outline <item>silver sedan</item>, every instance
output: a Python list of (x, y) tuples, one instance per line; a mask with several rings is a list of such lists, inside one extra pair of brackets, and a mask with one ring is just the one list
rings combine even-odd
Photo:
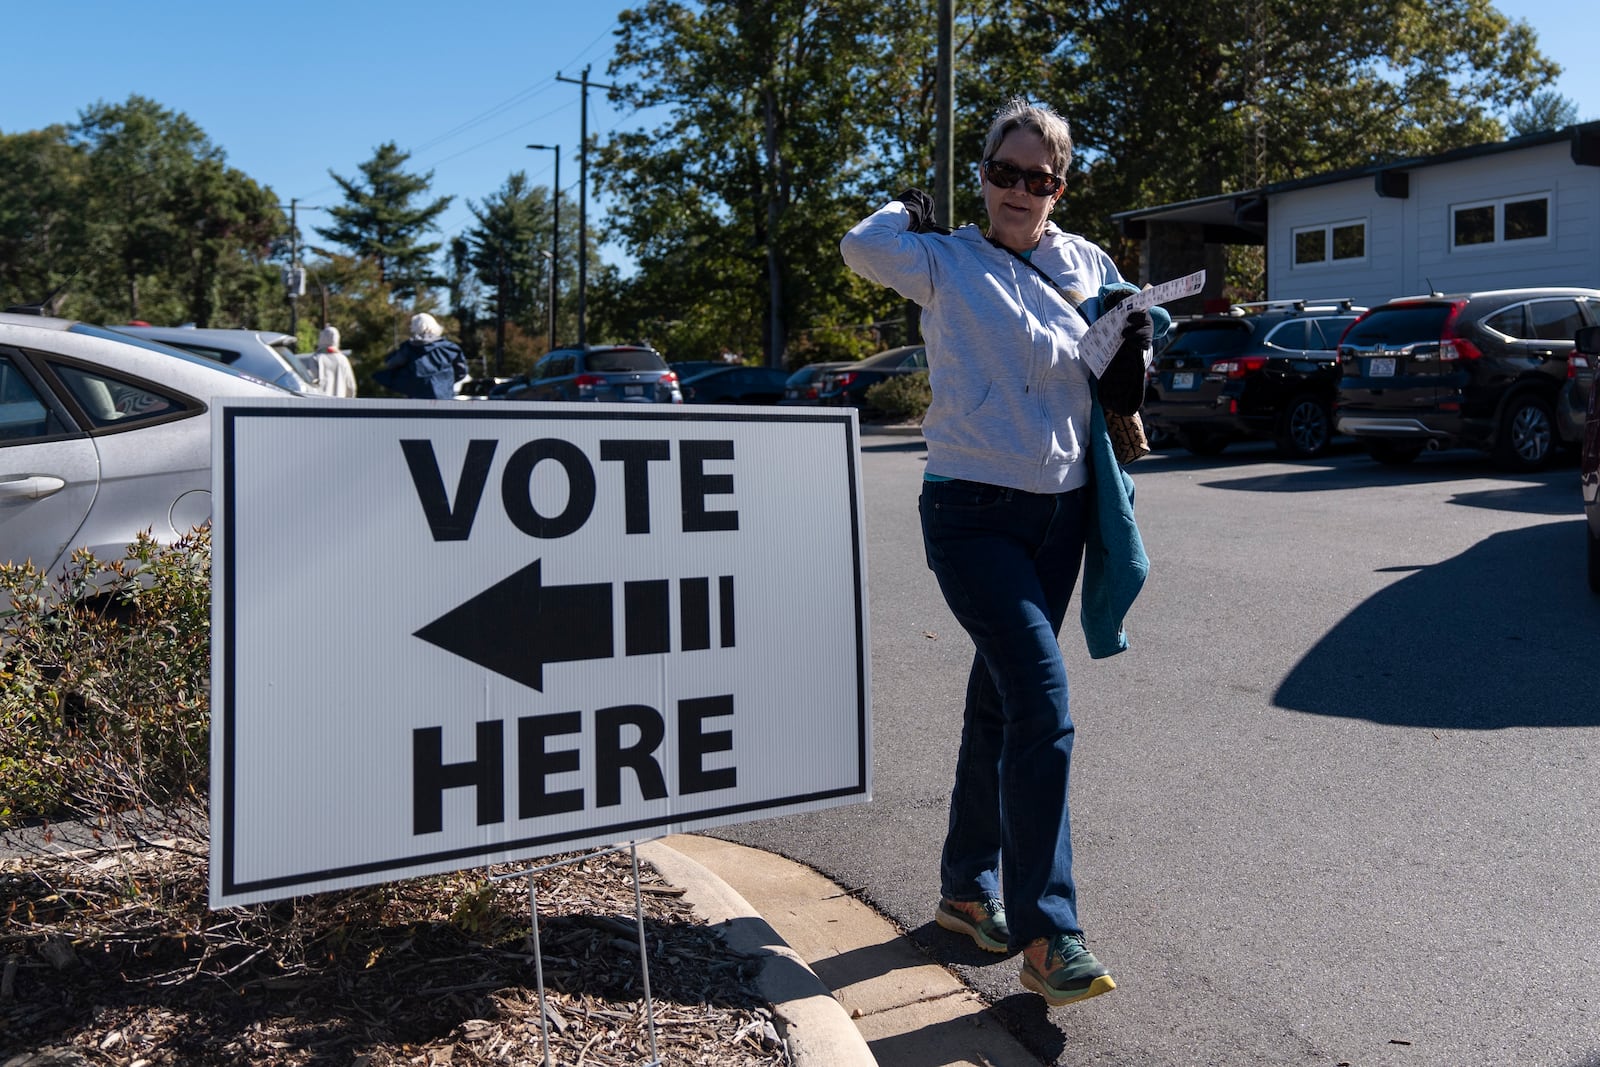
[(51, 576), (59, 575), (75, 548), (86, 547), (105, 560), (120, 558), (139, 532), (148, 530), (157, 541), (168, 542), (209, 520), (211, 509), (211, 401), (220, 396), (284, 397), (288, 391), (186, 352), (91, 325), (38, 316), (0, 313), (0, 563), (30, 561)]

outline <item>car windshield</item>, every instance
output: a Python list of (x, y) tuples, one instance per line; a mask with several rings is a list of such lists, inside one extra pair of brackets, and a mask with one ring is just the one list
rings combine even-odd
[(585, 358), (585, 370), (598, 373), (648, 371), (661, 371), (669, 368), (657, 353), (645, 350), (616, 350), (590, 353)]
[[(252, 375), (242, 373), (229, 366), (170, 345), (164, 344), (134, 335), (79, 322), (69, 327), (71, 332), (108, 340), (159, 353), (209, 370), (258, 383), (271, 385)], [(283, 388), (274, 384), (274, 388)]]
[(896, 349), (878, 353), (861, 360), (859, 366), (863, 367), (890, 366), (899, 366), (918, 355), (920, 350)]
[(1177, 336), (1163, 352), (1163, 356), (1184, 355), (1215, 356), (1234, 352), (1244, 347), (1250, 336), (1250, 329), (1240, 324), (1219, 322), (1215, 323), (1201, 323), (1181, 329)]
[(1345, 345), (1410, 344), (1420, 341), (1435, 341), (1441, 337), (1446, 319), (1451, 309), (1451, 304), (1422, 304), (1378, 309), (1357, 321), (1346, 334), (1341, 343)]

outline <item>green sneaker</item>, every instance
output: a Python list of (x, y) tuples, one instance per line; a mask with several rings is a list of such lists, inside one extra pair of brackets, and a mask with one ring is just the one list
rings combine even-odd
[(935, 922), (945, 929), (970, 936), (979, 947), (987, 951), (1001, 953), (1008, 951), (1009, 932), (1002, 903), (993, 897), (978, 901), (953, 901), (947, 898), (941, 899), (935, 914)]
[(1108, 971), (1087, 948), (1081, 934), (1058, 934), (1053, 937), (1036, 939), (1024, 949), (1020, 981), (1024, 987), (1039, 994), (1053, 1007), (1069, 1004), (1113, 990), (1116, 986)]

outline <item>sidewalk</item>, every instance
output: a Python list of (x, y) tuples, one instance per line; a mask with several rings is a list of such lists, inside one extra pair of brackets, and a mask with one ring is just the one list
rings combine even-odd
[(1019, 1044), (992, 1015), (983, 1001), (946, 969), (934, 963), (886, 919), (813, 870), (779, 856), (710, 837), (679, 834), (639, 846), (639, 854), (668, 881), (685, 890), (685, 898), (708, 923), (721, 926), (727, 942), (737, 951), (769, 955), (759, 980), (798, 1066), (810, 1067), (1039, 1067), (1040, 1061)]

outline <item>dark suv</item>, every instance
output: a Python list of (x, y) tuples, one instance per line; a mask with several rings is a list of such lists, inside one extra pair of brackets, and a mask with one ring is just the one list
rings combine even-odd
[(1232, 441), (1255, 438), (1274, 439), (1282, 455), (1304, 459), (1325, 452), (1333, 432), (1332, 408), (1338, 374), (1337, 347), (1340, 336), (1362, 310), (1347, 302), (1286, 301), (1236, 305), (1226, 314), (1177, 322), (1171, 340), (1160, 350), (1149, 372), (1142, 418), (1157, 435), (1168, 434), (1197, 456), (1218, 454)]
[(1560, 443), (1555, 416), (1576, 329), (1600, 322), (1600, 290), (1573, 288), (1530, 288), (1412, 297), (1394, 300), (1367, 312), (1350, 329), (1339, 346), (1342, 371), (1335, 417), (1339, 430), (1363, 441), (1371, 455), (1383, 463), (1407, 463), (1427, 448), (1465, 446), (1489, 451), (1499, 467), (1526, 472), (1546, 465)]
[(530, 371), (490, 394), (497, 400), (596, 401), (634, 403), (683, 403), (677, 375), (657, 352), (648, 347), (632, 345), (613, 345), (564, 348), (550, 351)]

